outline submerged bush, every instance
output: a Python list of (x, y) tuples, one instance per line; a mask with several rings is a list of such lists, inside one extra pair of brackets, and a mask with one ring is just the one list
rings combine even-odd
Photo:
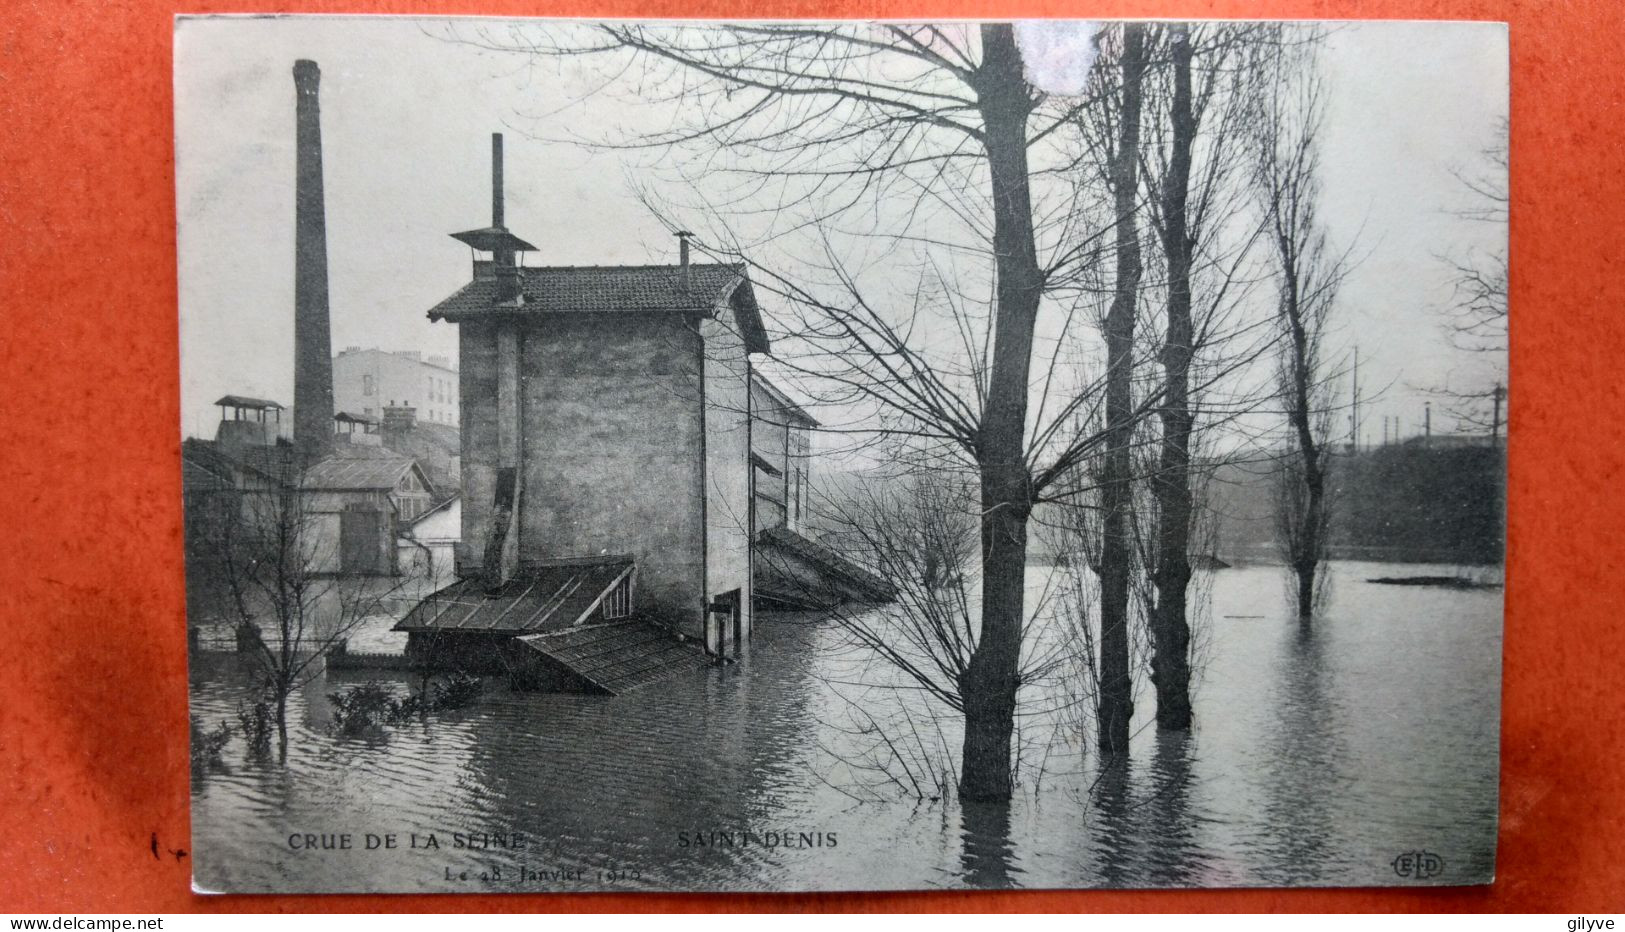
[(328, 698), (333, 707), (334, 717), (333, 728), (344, 735), (356, 735), (390, 720), (392, 710), (397, 704), (397, 700), (382, 683), (375, 680), (343, 691), (329, 693)]
[(190, 720), (190, 752), (192, 768), (201, 770), (221, 763), (221, 752), (230, 739), (232, 732), (228, 723), (222, 721), (217, 728), (209, 733), (204, 731), (196, 715), (191, 715)]
[(434, 683), (431, 693), (417, 692), (401, 697), (395, 695), (382, 683), (377, 680), (327, 695), (334, 710), (334, 729), (341, 734), (357, 735), (374, 726), (401, 724), (430, 713), (461, 708), (473, 702), (482, 692), (482, 681), (477, 677), (456, 673), (449, 676), (444, 683)]
[(386, 717), (390, 724), (398, 724), (406, 722), (415, 717), (420, 717), (431, 711), (431, 703), (424, 700), (422, 693), (412, 693), (401, 699), (392, 699)]
[(273, 710), (270, 701), (262, 695), (250, 704), (239, 702), (237, 716), (241, 730), (251, 752), (258, 754), (268, 753), (276, 730)]
[(483, 686), (482, 681), (477, 677), (460, 672), (456, 672), (447, 677), (445, 683), (436, 683), (434, 689), (433, 710), (438, 711), (457, 709), (467, 706), (480, 696)]

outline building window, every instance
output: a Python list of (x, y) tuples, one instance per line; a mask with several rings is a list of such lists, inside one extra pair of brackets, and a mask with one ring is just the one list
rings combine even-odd
[(374, 395), (375, 391), (373, 376), (369, 374), (364, 374), (362, 379), (363, 387), (363, 395), (368, 396)]

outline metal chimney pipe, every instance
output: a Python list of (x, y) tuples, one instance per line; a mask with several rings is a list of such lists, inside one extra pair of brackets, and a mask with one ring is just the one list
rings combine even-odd
[[(493, 251), (493, 263), (498, 286), (497, 301), (503, 304), (514, 305), (523, 304), (523, 289), (516, 261), (516, 253), (510, 249), (498, 249)], [(493, 227), (505, 230), (505, 207), (503, 153), (503, 138), (501, 133), (492, 133), (492, 203)]]
[(294, 442), (308, 462), (325, 454), (332, 443), (334, 410), (321, 132), (318, 96), (320, 73), (315, 61), (297, 60), (293, 67), (296, 97), (295, 337)]
[(690, 239), (693, 234), (689, 231), (679, 231), (675, 234), (679, 240), (680, 260), (680, 285), (683, 291), (688, 291), (691, 285), (690, 268)]
[(501, 133), (492, 133), (492, 226), (503, 229), (505, 222), (503, 162), (503, 138)]

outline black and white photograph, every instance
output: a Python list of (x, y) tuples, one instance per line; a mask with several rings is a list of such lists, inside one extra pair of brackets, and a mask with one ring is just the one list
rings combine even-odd
[(342, 16), (179, 16), (174, 28), (174, 111), (186, 605), (189, 705), (192, 886), (201, 893), (731, 891), (1480, 885), (1495, 880), (1499, 797), (1508, 373), (1508, 30), (1499, 23), (1366, 21), (715, 22)]

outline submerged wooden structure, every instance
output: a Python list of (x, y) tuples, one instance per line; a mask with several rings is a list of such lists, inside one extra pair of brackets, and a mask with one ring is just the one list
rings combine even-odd
[(485, 675), (503, 675), (520, 688), (616, 694), (706, 662), (704, 652), (668, 626), (633, 611), (637, 571), (630, 554), (600, 557), (556, 560), (521, 565), (513, 578), (491, 589), (478, 577), (464, 578), (421, 601), (394, 629), (408, 633), (407, 656), (412, 663)]

